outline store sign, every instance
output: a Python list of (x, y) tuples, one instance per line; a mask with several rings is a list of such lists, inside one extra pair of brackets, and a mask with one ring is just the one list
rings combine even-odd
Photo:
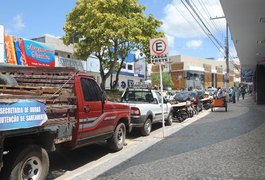
[(32, 100), (22, 100), (12, 103), (0, 102), (0, 131), (7, 130), (21, 129), (35, 127), (40, 126), (48, 120), (47, 115), (45, 111), (46, 107), (45, 104), (38, 101)]
[(44, 44), (30, 40), (25, 40), (24, 38), (24, 46), (26, 55), (26, 59), (29, 66), (39, 66), (54, 67), (55, 65), (55, 50), (52, 48)]
[(73, 67), (77, 70), (81, 71), (85, 71), (86, 69), (86, 61), (79, 60), (67, 58), (59, 57), (60, 58), (56, 59), (56, 67)]
[(55, 65), (55, 49), (42, 43), (36, 42), (37, 41), (28, 40), (20, 38), (13, 38), (15, 37), (9, 35), (5, 35), (4, 38), (5, 49), (6, 59), (6, 63), (16, 65), (33, 66), (50, 67), (54, 67)]
[(164, 62), (168, 61), (168, 43), (166, 38), (158, 38), (156, 39), (151, 39), (150, 42), (150, 48), (151, 62), (153, 63), (160, 62)]

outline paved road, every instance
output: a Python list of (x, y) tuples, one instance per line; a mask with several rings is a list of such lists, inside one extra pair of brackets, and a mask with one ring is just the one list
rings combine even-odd
[(265, 106), (258, 106), (253, 102), (251, 98), (246, 98), (245, 100), (235, 104), (230, 104), (226, 113), (222, 107), (213, 113), (207, 112), (185, 122), (169, 128), (167, 132), (176, 132), (163, 139), (160, 132), (154, 132), (152, 137), (146, 139), (142, 138), (138, 138), (138, 142), (134, 142), (118, 153), (107, 155), (101, 160), (94, 163), (90, 163), (71, 172), (66, 173), (58, 179), (141, 179), (172, 179), (207, 180), (214, 179), (218, 180), (229, 179), (244, 180), (251, 179), (265, 179)]

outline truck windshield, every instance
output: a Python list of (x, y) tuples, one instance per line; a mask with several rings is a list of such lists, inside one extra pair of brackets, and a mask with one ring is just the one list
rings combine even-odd
[(122, 102), (127, 101), (132, 101), (147, 102), (151, 102), (153, 99), (153, 97), (150, 91), (129, 91), (125, 93), (123, 99), (122, 97)]

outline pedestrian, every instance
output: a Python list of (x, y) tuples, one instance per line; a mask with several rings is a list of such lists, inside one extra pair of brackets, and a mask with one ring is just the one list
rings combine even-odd
[(246, 91), (245, 87), (242, 85), (240, 89), (240, 93), (242, 94), (242, 98), (244, 101), (244, 98)]
[(237, 94), (236, 92), (237, 97), (237, 101), (239, 101), (240, 95), (240, 89), (241, 88), (237, 87)]
[(218, 98), (225, 98), (226, 96), (226, 95), (225, 91), (220, 88), (218, 88), (217, 97)]
[(236, 103), (236, 99), (235, 98), (236, 94), (235, 89), (233, 86), (231, 89), (232, 102), (235, 103)]

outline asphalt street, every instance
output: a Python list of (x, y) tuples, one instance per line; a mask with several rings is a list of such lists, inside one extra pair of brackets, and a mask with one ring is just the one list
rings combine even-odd
[(245, 100), (241, 100), (235, 104), (228, 103), (228, 113), (222, 108), (217, 109), (215, 112), (205, 111), (193, 118), (187, 120), (182, 123), (176, 123), (172, 126), (167, 128), (167, 136), (163, 139), (160, 128), (151, 133), (151, 137), (142, 137), (136, 138), (132, 137), (128, 141), (128, 145), (121, 151), (117, 153), (109, 154), (107, 152), (97, 159), (70, 171), (64, 172), (58, 179), (137, 179), (168, 179), (209, 180), (213, 179), (220, 180), (229, 180), (233, 179), (238, 180), (252, 180), (265, 179), (265, 105), (256, 105), (251, 97), (247, 96)]

